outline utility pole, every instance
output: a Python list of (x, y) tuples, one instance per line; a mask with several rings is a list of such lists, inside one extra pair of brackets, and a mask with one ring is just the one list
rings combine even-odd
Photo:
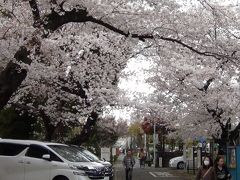
[(153, 151), (154, 155), (153, 153), (153, 159), (154, 167), (156, 167), (156, 126), (155, 117), (154, 120), (154, 129), (153, 142)]
[(147, 136), (145, 132), (144, 137), (144, 149), (146, 152), (147, 146)]

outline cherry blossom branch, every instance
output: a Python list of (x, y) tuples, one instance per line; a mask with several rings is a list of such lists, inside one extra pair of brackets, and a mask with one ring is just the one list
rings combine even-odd
[[(188, 49), (197, 54), (201, 55), (215, 58), (219, 60), (224, 58), (225, 59), (232, 59), (235, 58), (231, 56), (204, 51), (199, 50), (189, 45), (181, 40), (168, 37), (161, 36), (157, 36), (153, 34), (155, 32), (142, 34), (127, 32), (116, 27), (115, 26), (89, 15), (87, 9), (81, 6), (77, 6), (70, 11), (65, 11), (62, 6), (60, 9), (64, 12), (62, 13), (57, 12), (52, 9), (52, 12), (47, 15), (42, 19), (41, 18), (39, 8), (36, 0), (30, 0), (29, 3), (33, 14), (34, 26), (40, 29), (42, 25), (45, 30), (54, 31), (61, 27), (62, 25), (73, 22), (83, 23), (87, 22), (91, 22), (102, 26), (116, 33), (126, 37), (138, 39), (142, 41), (154, 39), (160, 39), (169, 42), (175, 43), (184, 47)], [(15, 66), (12, 62), (7, 67), (0, 75), (0, 98), (1, 96), (0, 110), (6, 105), (11, 96), (16, 90), (21, 83), (25, 79), (26, 75), (24, 71), (22, 75), (18, 74), (19, 68), (15, 63)], [(32, 60), (23, 53), (19, 53), (19, 60), (30, 65)], [(39, 47), (41, 45), (37, 42), (33, 41), (32, 48), (36, 42)], [(21, 51), (21, 47), (16, 54)], [(12, 76), (14, 73), (14, 77)]]
[(233, 57), (228, 55), (220, 54), (212, 52), (204, 51), (199, 50), (191, 46), (179, 39), (155, 35), (153, 34), (154, 32), (150, 33), (146, 33), (142, 34), (127, 32), (116, 27), (106, 22), (101, 19), (98, 19), (92, 16), (89, 16), (88, 13), (87, 9), (83, 7), (77, 7), (69, 11), (64, 11), (64, 15), (61, 15), (53, 10), (52, 12), (45, 17), (44, 22), (44, 28), (47, 30), (54, 31), (56, 30), (63, 25), (72, 22), (80, 23), (91, 22), (102, 26), (112, 31), (128, 38), (128, 37), (138, 39), (141, 41), (145, 41), (148, 39), (160, 39), (168, 42), (172, 42), (180, 45), (188, 49), (197, 54), (209, 57), (212, 57), (218, 60), (222, 59), (223, 58), (229, 58), (233, 59)]
[(210, 85), (211, 85), (215, 78), (211, 78), (209, 79), (208, 79), (202, 88), (197, 88), (198, 90), (203, 92), (207, 93), (207, 91)]
[(34, 22), (34, 27), (38, 27), (40, 25), (41, 19), (40, 13), (37, 2), (35, 1), (37, 0), (30, 0), (29, 3), (30, 6), (32, 11)]

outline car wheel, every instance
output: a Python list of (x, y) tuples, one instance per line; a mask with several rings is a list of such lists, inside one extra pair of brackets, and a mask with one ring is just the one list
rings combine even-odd
[(53, 179), (54, 180), (69, 180), (67, 177), (63, 176), (58, 176)]
[(177, 169), (184, 169), (184, 165), (185, 166), (184, 162), (179, 162), (177, 165)]

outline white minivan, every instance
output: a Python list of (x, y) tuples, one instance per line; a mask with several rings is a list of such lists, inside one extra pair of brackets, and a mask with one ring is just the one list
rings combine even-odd
[(98, 157), (94, 154), (86, 149), (82, 147), (72, 145), (72, 147), (76, 148), (79, 152), (81, 154), (87, 158), (91, 161), (100, 163), (100, 164), (104, 165), (105, 169), (105, 176), (104, 180), (112, 180), (113, 178), (113, 168), (111, 163), (105, 160), (103, 160)]
[(105, 169), (103, 165), (99, 163), (89, 161), (88, 159), (83, 156), (80, 156), (76, 150), (70, 146), (62, 144), (54, 143), (48, 143), (36, 141), (22, 140), (14, 140), (0, 139), (0, 180), (81, 180), (100, 179), (104, 179)]

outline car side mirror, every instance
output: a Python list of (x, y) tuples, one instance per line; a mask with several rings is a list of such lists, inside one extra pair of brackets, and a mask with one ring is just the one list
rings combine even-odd
[(104, 157), (103, 159), (104, 163), (106, 160)]
[(50, 155), (51, 154), (44, 154), (42, 157), (42, 159), (49, 161), (51, 160)]

